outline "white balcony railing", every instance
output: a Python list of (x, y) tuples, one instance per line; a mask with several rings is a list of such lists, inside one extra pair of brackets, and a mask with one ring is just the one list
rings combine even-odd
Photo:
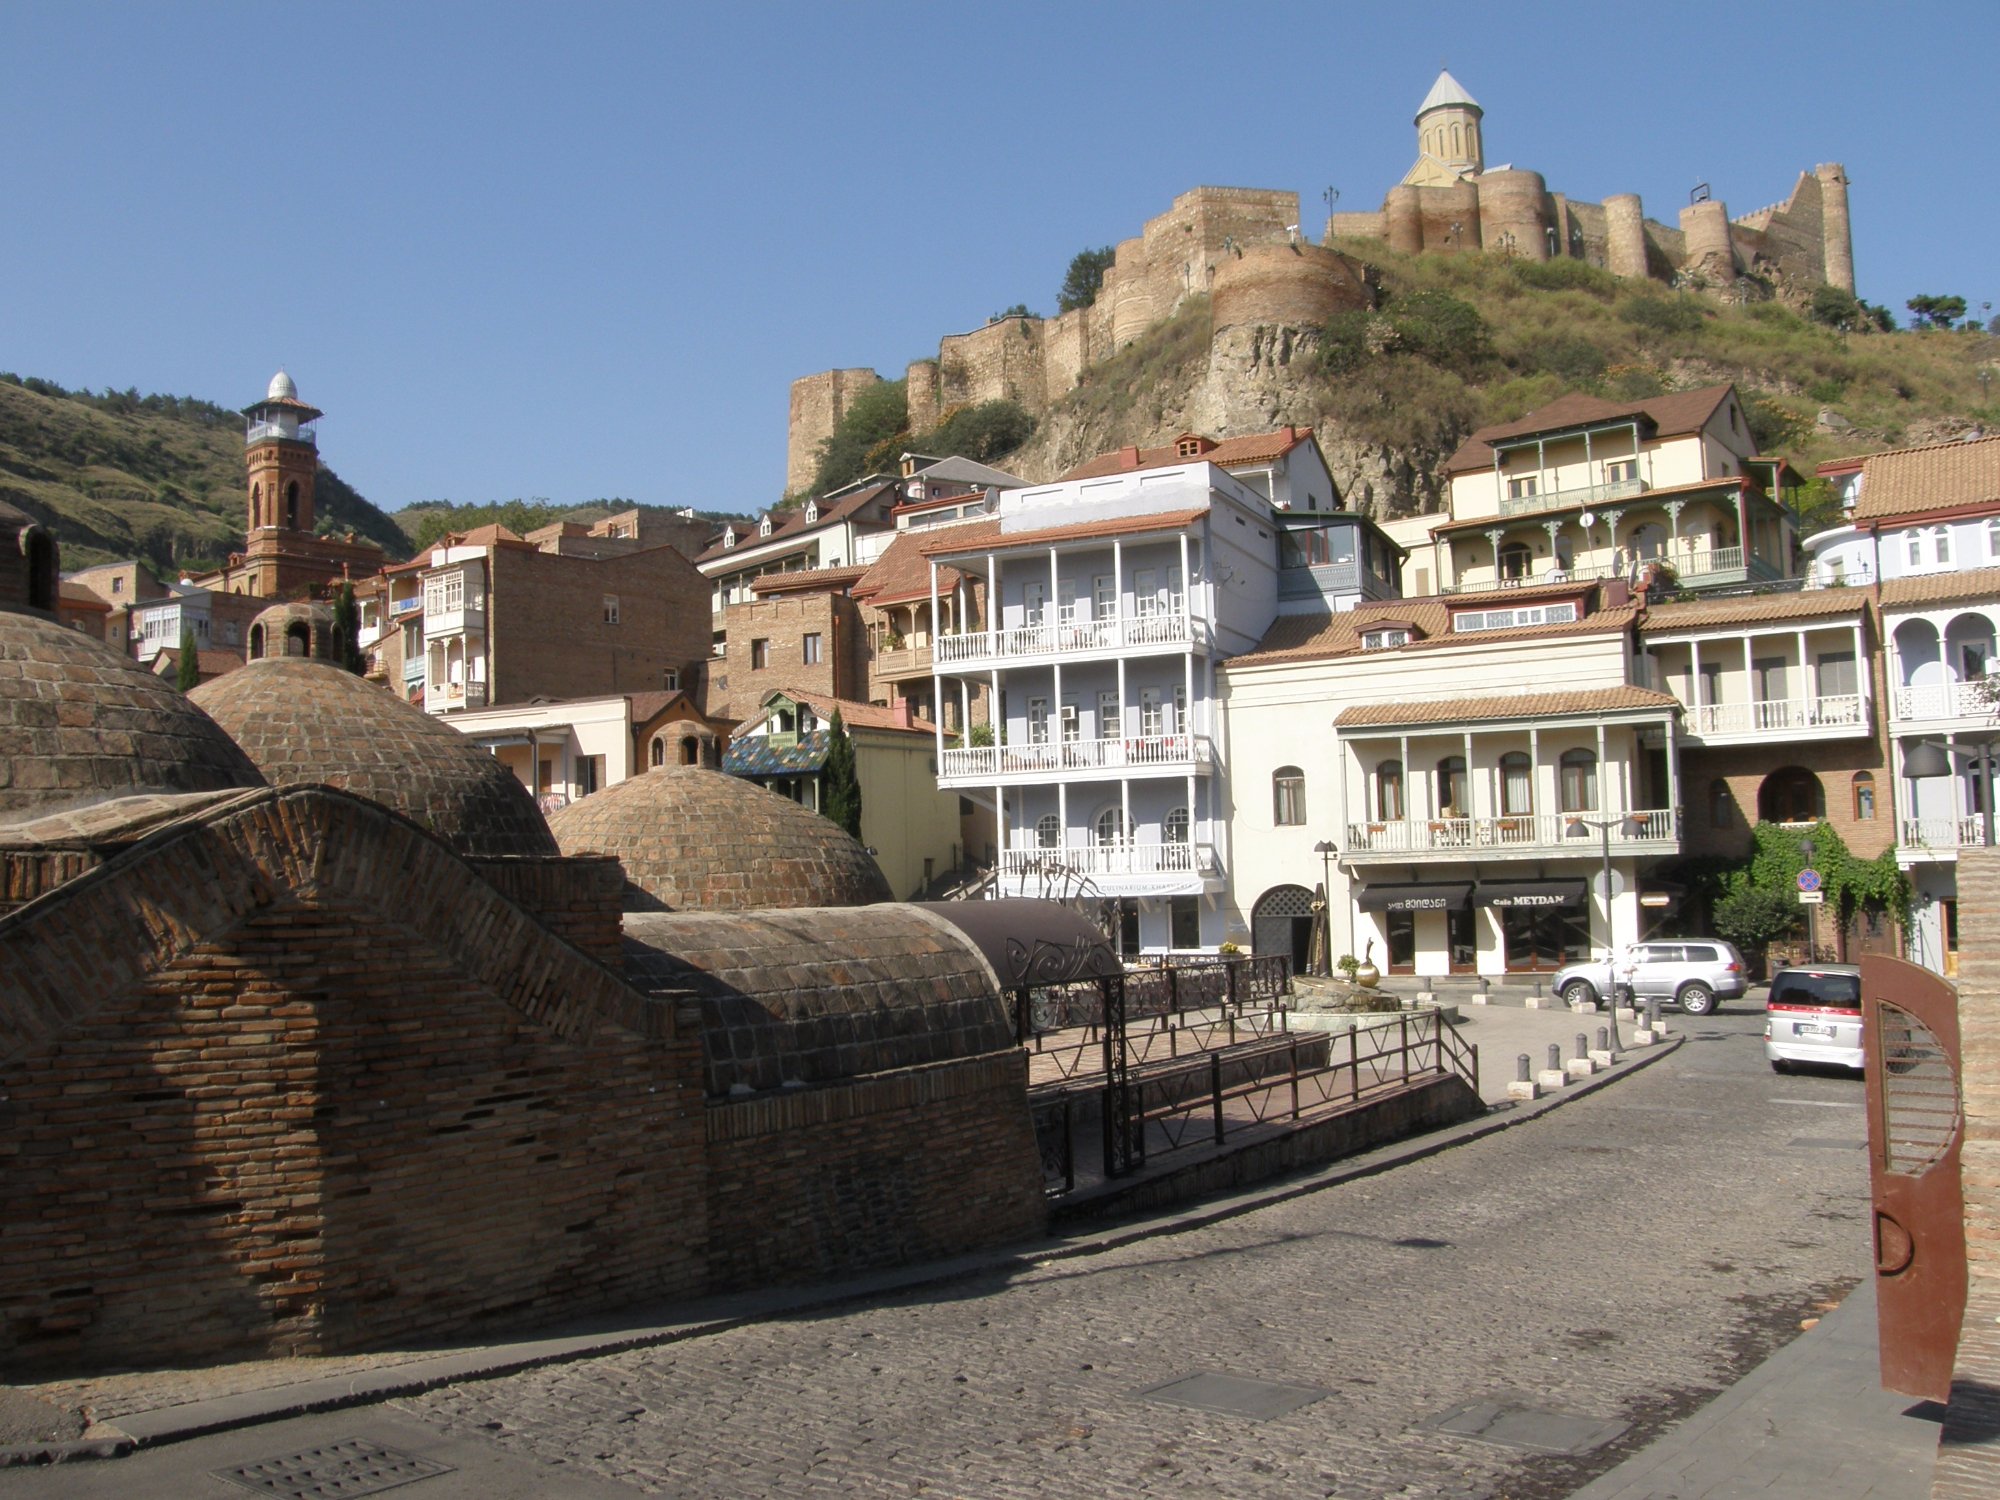
[(1000, 870), (1003, 877), (1067, 874), (1088, 878), (1185, 874), (1204, 875), (1216, 873), (1218, 866), (1213, 845), (1193, 843), (1127, 844), (1018, 848), (1001, 851)]
[(1984, 682), (1961, 681), (1949, 683), (1894, 688), (1894, 716), (1899, 720), (1914, 720), (1988, 717), (2000, 708), (2000, 696)]
[(277, 440), (303, 443), (316, 447), (316, 431), (309, 425), (293, 424), (289, 430), (283, 423), (267, 421), (251, 424), (246, 428), (246, 445), (269, 440)]
[[(1586, 826), (1587, 837), (1569, 837), (1569, 827), (1580, 818), (1599, 822), (1604, 815), (1588, 812), (1514, 815), (1495, 817), (1416, 819), (1349, 823), (1344, 852), (1351, 857), (1465, 853), (1519, 853), (1545, 857), (1552, 853), (1587, 854), (1601, 847), (1599, 830)], [(1678, 841), (1677, 817), (1671, 810), (1649, 810), (1629, 815), (1636, 822), (1615, 824), (1609, 833), (1612, 849), (1639, 847), (1651, 849)]]
[(935, 642), (935, 661), (941, 666), (1076, 653), (1114, 651), (1133, 648), (1207, 644), (1206, 624), (1177, 611), (1154, 614), (1061, 620), (998, 630), (939, 636)]
[(1808, 699), (1765, 700), (1733, 704), (1709, 704), (1690, 710), (1688, 718), (1689, 733), (1701, 738), (1782, 731), (1866, 726), (1866, 700), (1859, 694), (1822, 696)]
[(1928, 817), (1906, 818), (1901, 821), (1900, 844), (1906, 848), (1956, 851), (1960, 847), (1978, 847), (1984, 843), (1983, 818), (1977, 814), (1958, 817)]
[(1499, 514), (1504, 517), (1541, 512), (1579, 504), (1592, 506), (1635, 496), (1644, 492), (1646, 485), (1642, 480), (1631, 479), (1563, 489), (1538, 494), (1518, 496), (1502, 496)]
[(1064, 741), (946, 749), (940, 765), (940, 780), (988, 781), (1015, 774), (1038, 775), (1066, 772), (1163, 768), (1182, 769), (1209, 765), (1213, 754), (1209, 737), (1182, 733), (1123, 738)]
[(1745, 566), (1743, 549), (1739, 546), (1731, 547), (1712, 547), (1671, 556), (1666, 559), (1674, 566), (1679, 576), (1684, 579), (1714, 574), (1741, 571)]

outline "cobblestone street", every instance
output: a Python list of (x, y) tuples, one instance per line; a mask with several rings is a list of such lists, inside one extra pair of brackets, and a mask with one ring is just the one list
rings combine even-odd
[[(1673, 1057), (1569, 1108), (1386, 1173), (1117, 1250), (508, 1378), (445, 1388), (397, 1405), (430, 1426), (656, 1493), (743, 1496), (844, 1492), (905, 1495), (1555, 1496), (1569, 1493), (1754, 1364), (1867, 1270), (1862, 1085), (1846, 1077), (1773, 1077), (1762, 1060), (1758, 1013), (1680, 1020), (1690, 1039)], [(1628, 1425), (1622, 1437), (1581, 1457), (1549, 1456), (1437, 1433), (1418, 1424), (1475, 1398)], [(1325, 1398), (1264, 1422), (1166, 1404), (1139, 1393), (1203, 1371), (1325, 1389)]]

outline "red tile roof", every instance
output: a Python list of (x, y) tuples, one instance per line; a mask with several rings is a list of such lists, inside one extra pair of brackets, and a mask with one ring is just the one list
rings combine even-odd
[(1397, 700), (1393, 702), (1350, 706), (1335, 716), (1335, 727), (1386, 727), (1466, 723), (1505, 719), (1533, 719), (1569, 715), (1640, 710), (1680, 710), (1679, 701), (1668, 693), (1627, 685), (1595, 689), (1420, 701)]
[[(1280, 615), (1254, 649), (1219, 665), (1223, 671), (1288, 661), (1305, 661), (1360, 655), (1390, 655), (1444, 647), (1600, 634), (1629, 630), (1640, 613), (1635, 605), (1587, 609), (1578, 621), (1454, 633), (1450, 622), (1454, 610), (1484, 607), (1496, 602), (1534, 602), (1552, 597), (1548, 590), (1511, 590), (1506, 593), (1388, 600), (1333, 614)], [(1361, 644), (1364, 633), (1394, 625), (1412, 627), (1421, 634), (1404, 646), (1369, 649)], [(1571, 584), (1566, 593), (1574, 595), (1578, 587)]]
[(773, 527), (770, 536), (759, 536), (759, 522), (731, 522), (724, 528), (738, 537), (734, 546), (725, 548), (719, 539), (694, 558), (697, 564), (715, 560), (739, 549), (770, 545), (821, 531), (841, 523), (865, 508), (870, 502), (897, 494), (898, 486), (893, 480), (862, 488), (829, 506), (820, 506), (817, 520), (808, 523), (804, 506), (772, 515)]
[(1446, 475), (1492, 468), (1494, 442), (1572, 429), (1635, 417), (1648, 421), (1659, 437), (1700, 432), (1734, 387), (1724, 384), (1628, 403), (1617, 403), (1581, 393), (1569, 393), (1517, 420), (1476, 430), (1445, 463)]
[(2000, 566), (1966, 571), (1923, 575), (1886, 580), (1880, 587), (1880, 599), (1884, 608), (1913, 608), (1928, 604), (1973, 601), (2000, 603)]
[(1968, 441), (1960, 440), (1870, 455), (1864, 460), (1861, 492), (1854, 507), (1853, 520), (1860, 522), (2000, 503), (2000, 435)]
[[(925, 543), (946, 534), (942, 529), (937, 533), (905, 531), (896, 538), (852, 590), (854, 597), (877, 606), (928, 598), (931, 586), (929, 562), (922, 550)], [(966, 575), (956, 568), (939, 566), (937, 585), (940, 595), (951, 593)], [(951, 532), (962, 531), (962, 527), (952, 527)]]
[[(1128, 447), (1095, 456), (1062, 476), (1061, 482), (1100, 477), (1145, 469), (1205, 461), (1224, 468), (1267, 461), (1283, 456), (1302, 444), (1314, 441), (1314, 428), (1288, 426), (1269, 432), (1214, 441), (1188, 432), (1174, 444), (1146, 449)], [(1201, 445), (1201, 451), (1189, 455), (1178, 452), (1179, 443), (1188, 438)]]
[(762, 575), (752, 581), (751, 588), (759, 594), (794, 592), (844, 592), (869, 571), (866, 565), (848, 566), (792, 570)]
[(895, 710), (887, 706), (836, 698), (822, 694), (788, 687), (776, 690), (792, 700), (810, 705), (822, 721), (830, 720), (833, 711), (838, 707), (845, 729), (864, 728), (935, 736), (937, 727), (935, 722), (912, 715), (908, 723), (898, 722)]
[(1831, 588), (1808, 591), (1778, 592), (1653, 605), (1647, 609), (1643, 628), (1650, 632), (1713, 625), (1745, 624), (1796, 618), (1801, 619), (1852, 614), (1866, 611), (1869, 601), (1865, 591), (1855, 588)]
[(1187, 528), (1207, 515), (1205, 508), (1147, 515), (1118, 517), (1002, 535), (999, 520), (966, 523), (949, 529), (949, 534), (923, 544), (920, 550), (928, 557), (969, 552), (1002, 551), (1045, 545), (1053, 542), (1115, 537), (1137, 532), (1172, 531)]

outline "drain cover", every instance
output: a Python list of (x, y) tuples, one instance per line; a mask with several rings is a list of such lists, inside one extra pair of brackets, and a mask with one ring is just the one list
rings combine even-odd
[(1197, 1373), (1138, 1392), (1138, 1396), (1168, 1404), (1260, 1421), (1280, 1417), (1315, 1402), (1331, 1393), (1321, 1388), (1264, 1381), (1210, 1373)]
[(1614, 1439), (1626, 1430), (1626, 1423), (1600, 1421), (1533, 1409), (1510, 1407), (1487, 1401), (1465, 1402), (1417, 1425), (1433, 1430), (1485, 1442), (1555, 1454), (1584, 1454)]
[(212, 1472), (214, 1476), (262, 1495), (289, 1500), (339, 1500), (370, 1495), (452, 1471), (452, 1466), (398, 1452), (361, 1439), (347, 1439), (299, 1453)]

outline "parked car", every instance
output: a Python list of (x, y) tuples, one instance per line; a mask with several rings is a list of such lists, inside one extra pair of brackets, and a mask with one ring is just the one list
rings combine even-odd
[(1677, 1003), (1690, 1015), (1706, 1015), (1715, 1009), (1720, 999), (1741, 997), (1747, 990), (1747, 973), (1743, 955), (1730, 943), (1717, 939), (1652, 940), (1627, 947), (1610, 963), (1599, 961), (1572, 964), (1558, 971), (1553, 982), (1556, 993), (1572, 1005), (1612, 998), (1614, 970), (1618, 985), (1629, 986), (1638, 1004), (1654, 999)]
[(1774, 1072), (1788, 1073), (1796, 1063), (1814, 1063), (1861, 1071), (1864, 1065), (1860, 969), (1853, 965), (1828, 964), (1782, 968), (1773, 975), (1767, 1005), (1765, 1052)]

